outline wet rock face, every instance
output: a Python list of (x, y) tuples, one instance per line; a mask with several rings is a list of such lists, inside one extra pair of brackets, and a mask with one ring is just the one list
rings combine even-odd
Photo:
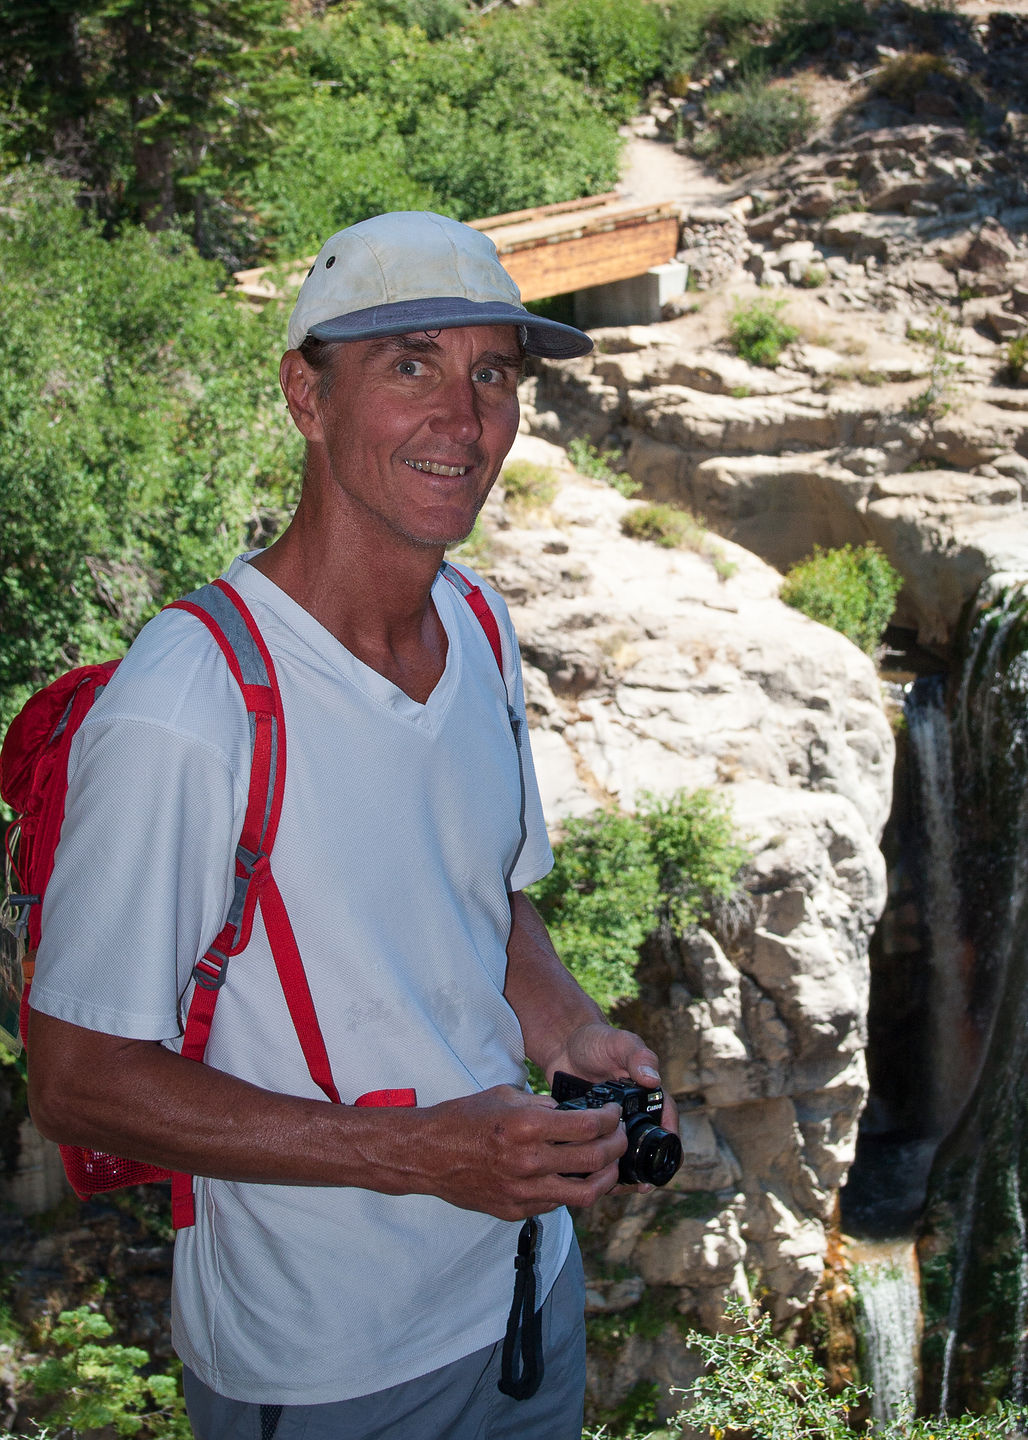
[[(682, 1386), (692, 1375), (674, 1319), (717, 1326), (728, 1294), (746, 1295), (752, 1278), (769, 1291), (780, 1318), (807, 1304), (822, 1273), (829, 1216), (850, 1162), (866, 1087), (864, 1060), (868, 941), (886, 898), (884, 867), (877, 842), (890, 805), (893, 743), (872, 663), (848, 642), (779, 602), (779, 575), (753, 556), (723, 541), (720, 556), (665, 549), (624, 537), (620, 520), (640, 503), (570, 474), (562, 451), (522, 434), (514, 454), (559, 467), (566, 478), (549, 511), (515, 528), (496, 498), (485, 515), (493, 536), (488, 574), (508, 598), (521, 641), (536, 766), (550, 825), (610, 803), (630, 809), (638, 792), (711, 787), (726, 798), (753, 857), (746, 878), (748, 900), (719, 939), (705, 932), (649, 945), (640, 970), (641, 994), (618, 1018), (647, 1037), (661, 1056), (664, 1080), (680, 1104), (686, 1162), (666, 1192), (607, 1201), (581, 1220), (589, 1262), (591, 1310), (631, 1349), (633, 1373)], [(591, 1386), (599, 1404), (617, 1403), (629, 1386), (627, 1361), (605, 1359), (602, 1347), (594, 1353)], [(650, 1325), (655, 1306), (668, 1323)]]

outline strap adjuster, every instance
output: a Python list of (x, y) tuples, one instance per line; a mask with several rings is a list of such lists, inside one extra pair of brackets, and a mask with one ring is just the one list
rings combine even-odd
[[(193, 966), (192, 977), (199, 987), (209, 991), (219, 991), (225, 981), (229, 961), (229, 957), (212, 948)], [(206, 961), (211, 965), (209, 969), (204, 968)]]

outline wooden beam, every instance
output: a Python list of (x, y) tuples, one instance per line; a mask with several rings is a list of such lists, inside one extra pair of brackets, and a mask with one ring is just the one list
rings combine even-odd
[(615, 190), (601, 195), (588, 196), (566, 201), (466, 222), (472, 228), (484, 231), (490, 231), (508, 225), (565, 213), (604, 206), (616, 202), (619, 197)]
[(541, 299), (644, 274), (650, 267), (673, 260), (678, 247), (679, 225), (676, 215), (651, 220), (639, 220), (614, 228), (578, 234), (501, 251), (500, 260), (520, 289), (523, 301)]

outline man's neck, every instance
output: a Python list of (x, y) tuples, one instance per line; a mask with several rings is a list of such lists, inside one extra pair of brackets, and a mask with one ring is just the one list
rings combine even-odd
[(322, 625), (354, 655), (423, 704), (437, 683), (445, 666), (447, 643), (445, 631), (431, 601), (431, 589), (445, 552), (443, 547), (421, 547), (400, 537), (382, 536), (375, 545), (361, 544), (361, 530), (335, 534), (300, 506), (290, 526), (273, 545), (251, 562)]

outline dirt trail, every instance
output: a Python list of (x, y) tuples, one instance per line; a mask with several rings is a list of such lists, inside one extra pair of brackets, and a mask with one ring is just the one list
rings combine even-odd
[(737, 186), (721, 181), (700, 161), (690, 156), (677, 154), (669, 142), (630, 136), (626, 143), (619, 189), (625, 201), (642, 204), (658, 201), (722, 204), (739, 192)]

